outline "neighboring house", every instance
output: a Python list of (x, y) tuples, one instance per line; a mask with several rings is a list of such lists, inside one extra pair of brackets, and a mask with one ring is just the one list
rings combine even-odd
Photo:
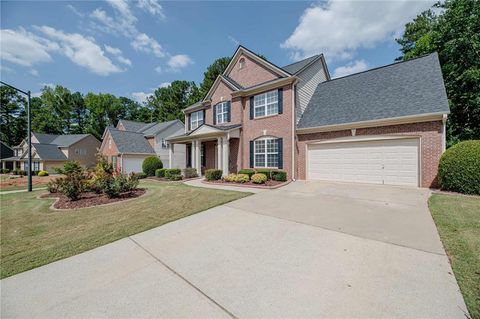
[[(95, 165), (97, 151), (100, 143), (93, 135), (89, 134), (57, 135), (45, 134), (32, 132), (32, 171), (45, 170), (51, 172), (56, 168), (62, 167), (66, 161), (78, 161), (83, 167), (91, 167)], [(12, 165), (13, 168), (18, 168), (24, 170), (28, 170), (28, 144), (25, 138), (19, 145), (13, 148), (13, 156), (2, 160), (2, 165)]]
[[(123, 120), (120, 120), (117, 124), (116, 128), (111, 127), (107, 127), (102, 137), (103, 141), (100, 148), (100, 152), (108, 162), (112, 163), (116, 170), (124, 173), (141, 172), (143, 160), (149, 156), (155, 155), (159, 157), (166, 168), (170, 168), (169, 150), (166, 141), (167, 137), (180, 134), (185, 130), (184, 125), (181, 121), (177, 120), (159, 123), (146, 123)], [(185, 145), (177, 145), (174, 150), (176, 155), (172, 158), (172, 167), (178, 168), (185, 167)]]
[(286, 170), (289, 179), (338, 181), (431, 187), (437, 184), (437, 168), (440, 157), (445, 149), (445, 125), (449, 108), (437, 53), (420, 58), (398, 63), (331, 80), (323, 55), (317, 55), (283, 67), (279, 67), (241, 46), (236, 51), (223, 74), (219, 75), (205, 98), (184, 110), (186, 126), (183, 134), (167, 139), (173, 145), (184, 144), (187, 148), (187, 166), (195, 167), (201, 172), (209, 168), (221, 168), (224, 175), (246, 168), (276, 168)]
[(14, 156), (14, 152), (12, 148), (11, 148), (7, 145), (4, 142), (0, 141), (0, 162), (2, 163), (1, 166), (2, 168), (6, 168), (12, 170), (13, 168), (13, 163), (9, 161), (5, 162), (5, 166), (3, 163), (3, 159), (7, 158), (12, 157)]

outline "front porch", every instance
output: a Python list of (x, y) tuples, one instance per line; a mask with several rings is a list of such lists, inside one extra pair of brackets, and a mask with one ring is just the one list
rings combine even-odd
[(195, 168), (200, 177), (204, 175), (206, 169), (218, 169), (222, 170), (223, 177), (232, 172), (237, 172), (239, 168), (237, 162), (240, 143), (240, 125), (222, 127), (206, 125), (203, 125), (197, 129), (184, 135), (172, 137), (167, 140), (169, 147), (169, 157), (170, 167), (173, 165), (174, 151), (174, 144), (186, 144), (186, 167)]

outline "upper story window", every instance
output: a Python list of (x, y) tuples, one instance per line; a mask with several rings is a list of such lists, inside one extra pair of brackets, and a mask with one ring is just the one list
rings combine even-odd
[(229, 122), (229, 118), (230, 118), (229, 114), (230, 110), (229, 104), (230, 104), (227, 100), (226, 102), (222, 102), (216, 105), (215, 108), (216, 124), (220, 124), (224, 123)]
[(108, 148), (111, 149), (112, 147), (112, 138), (110, 137), (108, 141)]
[(201, 111), (194, 112), (190, 114), (190, 129), (193, 130), (197, 128), (203, 124), (204, 122), (204, 118), (203, 114), (204, 114), (203, 110), (199, 110)]
[(238, 66), (239, 69), (243, 69), (245, 66), (245, 62), (246, 64), (245, 58), (241, 58), (239, 61)]
[(277, 168), (279, 165), (279, 139), (275, 138), (262, 138), (254, 141), (254, 167), (260, 167)]
[(166, 149), (167, 148), (167, 144), (165, 138), (162, 138), (161, 141), (161, 148)]
[(254, 96), (253, 100), (254, 104), (254, 118), (260, 117), (278, 114), (279, 112), (278, 94), (279, 90), (270, 91), (259, 95)]

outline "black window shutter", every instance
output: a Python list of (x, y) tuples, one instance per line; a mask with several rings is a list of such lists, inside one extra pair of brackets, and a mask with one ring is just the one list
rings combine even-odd
[(279, 138), (277, 139), (278, 147), (278, 167), (279, 169), (283, 169), (283, 138)]
[(191, 115), (190, 113), (187, 117), (187, 130), (190, 131), (191, 129)]
[(217, 105), (214, 105), (213, 108), (213, 125), (216, 125), (217, 124), (216, 113), (217, 109)]
[(206, 114), (206, 110), (204, 108), (203, 110), (203, 124), (206, 123), (206, 117), (205, 119)]
[(250, 168), (253, 168), (254, 166), (254, 141), (250, 141)]
[(231, 103), (229, 100), (227, 103), (227, 122), (231, 122)]
[(254, 117), (254, 97), (252, 97), (254, 96), (250, 97), (250, 119), (253, 119)]
[(279, 88), (281, 89), (278, 89), (278, 114), (282, 114), (283, 112), (283, 88)]

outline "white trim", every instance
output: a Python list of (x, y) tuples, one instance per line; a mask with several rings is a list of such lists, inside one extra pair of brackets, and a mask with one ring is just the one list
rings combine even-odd
[[(228, 123), (228, 101), (223, 101), (218, 103), (214, 106), (215, 108), (215, 117), (216, 124), (221, 124)], [(221, 116), (222, 121), (220, 121), (219, 122), (218, 117)], [(219, 108), (221, 108), (221, 112), (219, 112)]]
[[(272, 90), (257, 94), (253, 96), (253, 111), (254, 119), (262, 118), (277, 115), (279, 114), (279, 98), (278, 89), (276, 90)], [(268, 103), (268, 94), (275, 92), (276, 92), (276, 102), (274, 102)], [(268, 106), (275, 105), (276, 103), (276, 112), (269, 114), (268, 113)], [(256, 105), (255, 98), (264, 95), (264, 97), (260, 103), (264, 103), (260, 105)], [(264, 115), (262, 115), (256, 116), (256, 110), (261, 108), (264, 108)]]
[(241, 55), (243, 54), (252, 59), (256, 61), (260, 64), (276, 73), (281, 76), (290, 76), (290, 74), (280, 68), (276, 66), (270, 62), (259, 57), (255, 54), (251, 52), (247, 49), (241, 46), (239, 46), (236, 51), (232, 57), (230, 62), (227, 66), (225, 70), (222, 74), (223, 75), (228, 75), (231, 71)]
[[(240, 89), (236, 87), (230, 82), (226, 79), (224, 78), (222, 74), (221, 74), (219, 75), (218, 75), (212, 86), (207, 93), (205, 97), (202, 101), (202, 102), (206, 102), (211, 95), (216, 89), (221, 81), (225, 84), (233, 91), (237, 91)], [(189, 111), (188, 109), (187, 113)]]
[(301, 128), (297, 129), (297, 134), (305, 134), (318, 132), (322, 132), (347, 129), (373, 127), (393, 125), (402, 124), (406, 124), (416, 122), (425, 122), (437, 120), (441, 120), (445, 114), (445, 112), (438, 112), (436, 113), (432, 113), (417, 115), (404, 116), (373, 120), (361, 121), (342, 124), (328, 125), (316, 127), (306, 128)]
[[(190, 130), (194, 130), (201, 126), (201, 125), (205, 123), (204, 114), (203, 110), (200, 110), (190, 113), (189, 122), (190, 120)], [(194, 128), (192, 114), (197, 114), (197, 118), (195, 121), (196, 122), (196, 126)], [(202, 114), (201, 118), (200, 120), (200, 116), (198, 114)]]
[[(268, 155), (276, 154), (277, 156), (277, 164), (278, 164), (280, 157), (279, 159), (280, 156), (278, 148), (278, 140), (279, 138), (272, 136), (268, 136), (259, 138), (253, 140), (253, 163), (254, 168), (273, 168), (277, 170), (278, 166), (268, 166)], [(256, 160), (257, 151), (256, 149), (257, 147), (255, 143), (259, 141), (264, 141), (264, 152), (260, 153), (257, 154), (261, 154), (265, 156), (265, 166), (258, 166)], [(277, 142), (277, 151), (275, 152), (268, 152), (268, 146), (267, 148), (268, 140), (273, 140)]]
[(446, 148), (446, 130), (447, 114), (444, 114), (442, 118), (442, 124), (443, 122), (442, 129), (442, 153), (445, 152)]

